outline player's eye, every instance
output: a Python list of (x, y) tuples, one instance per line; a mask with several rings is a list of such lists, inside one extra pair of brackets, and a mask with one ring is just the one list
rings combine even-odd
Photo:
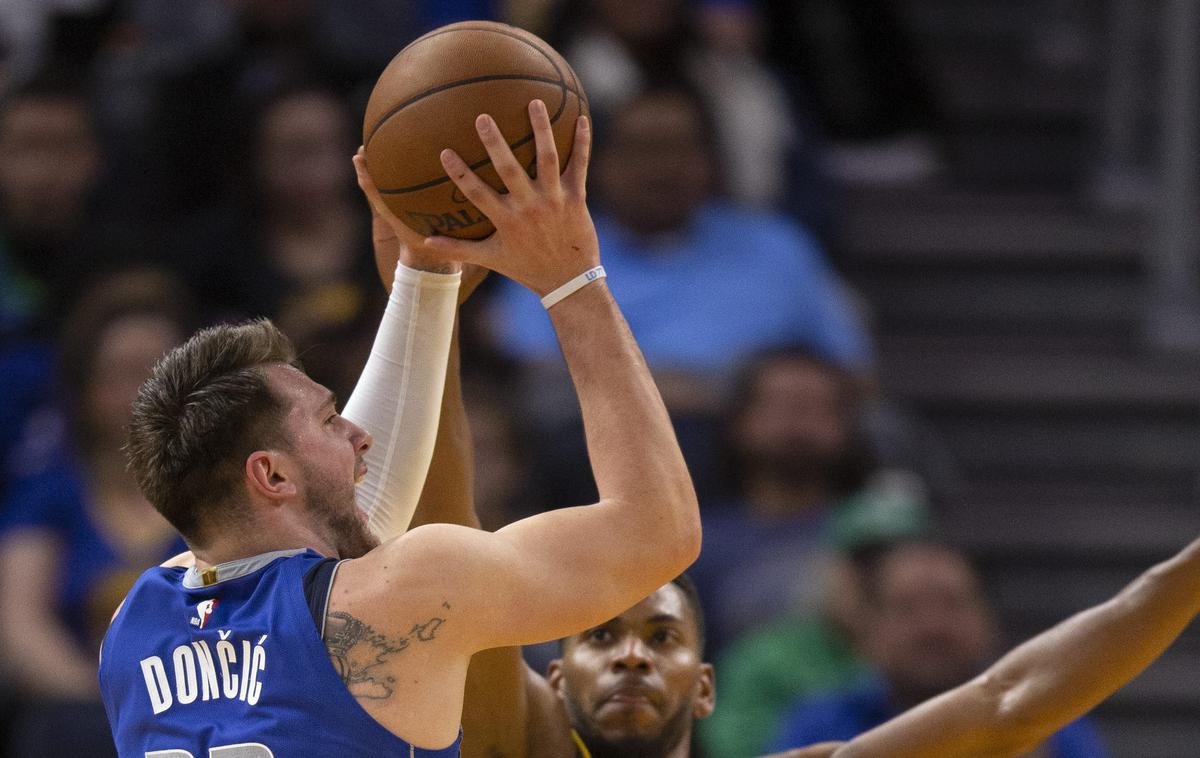
[(606, 627), (598, 627), (587, 632), (586, 637), (587, 640), (593, 642), (606, 642), (612, 638), (611, 632)]
[(325, 423), (328, 424), (334, 423), (332, 422), (337, 419), (339, 415), (336, 412), (331, 414), (326, 418)]
[(674, 630), (667, 628), (659, 628), (653, 633), (651, 640), (653, 643), (660, 644), (672, 641), (678, 638)]

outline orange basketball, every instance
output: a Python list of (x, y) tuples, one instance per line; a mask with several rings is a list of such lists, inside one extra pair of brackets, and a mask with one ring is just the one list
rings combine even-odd
[(440, 234), (465, 239), (480, 239), (494, 232), (493, 224), (451, 183), (438, 158), (444, 148), (453, 148), (493, 189), (505, 190), (475, 131), (475, 118), (483, 112), (493, 116), (519, 162), (533, 174), (536, 160), (533, 136), (527, 108), (531, 100), (542, 99), (548, 108), (561, 168), (565, 168), (572, 149), (577, 117), (589, 113), (586, 98), (573, 70), (554, 49), (530, 32), (496, 22), (472, 21), (448, 25), (424, 35), (402, 49), (382, 73), (371, 94), (364, 119), (363, 138), (370, 173), (389, 208), (409, 226), (424, 235)]

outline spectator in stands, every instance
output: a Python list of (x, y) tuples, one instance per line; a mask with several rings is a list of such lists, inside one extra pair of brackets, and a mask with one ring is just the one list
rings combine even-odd
[(83, 91), (63, 73), (35, 80), (11, 95), (0, 109), (0, 255), (11, 278), (3, 283), (6, 301), (20, 303), (32, 317), (63, 307), (81, 275), (103, 262), (97, 256), (113, 251), (97, 248), (109, 226), (99, 223), (98, 204), (104, 159)]
[(255, 121), (248, 175), (233, 194), (234, 202), (200, 216), (176, 246), (188, 277), (206, 303), (225, 313), (279, 317), (286, 324), (297, 324), (306, 331), (357, 321), (376, 293), (374, 265), (366, 251), (370, 249), (368, 219), (355, 187), (350, 157), (357, 143), (349, 111), (337, 94), (319, 87), (305, 86), (285, 92), (263, 104)]
[[(965, 682), (983, 670), (997, 653), (999, 638), (993, 613), (985, 597), (978, 577), (962, 552), (930, 542), (912, 542), (892, 546), (863, 563), (863, 584), (869, 614), (861, 649), (877, 670), (877, 677), (854, 689), (798, 704), (783, 720), (775, 744), (780, 749), (851, 738), (928, 699)], [(1093, 725), (1080, 719), (1052, 736), (1038, 754), (1047, 758), (1102, 758), (1107, 754)]]
[[(708, 720), (698, 725), (699, 741), (709, 758), (735, 758), (763, 754), (776, 733), (780, 717), (800, 698), (857, 684), (867, 667), (855, 645), (861, 636), (865, 612), (860, 577), (851, 557), (902, 540), (914, 540), (929, 533), (929, 512), (917, 493), (905, 491), (901, 484), (876, 484), (844, 502), (831, 517), (823, 543), (836, 554), (823, 578), (819, 606), (815, 612), (792, 614), (756, 627), (729, 644), (714, 661), (721, 679), (721, 705)], [(812, 582), (812, 577), (797, 577), (799, 582)]]
[[(592, 167), (593, 210), (610, 280), (669, 407), (701, 496), (711, 495), (716, 485), (715, 421), (734, 366), (756, 350), (785, 341), (805, 345), (816, 354), (852, 372), (866, 371), (871, 359), (868, 339), (844, 286), (825, 261), (821, 248), (805, 230), (781, 215), (739, 209), (719, 199), (717, 150), (704, 101), (683, 85), (647, 90), (620, 105), (597, 141)], [(551, 324), (536, 296), (505, 281), (494, 300), (499, 350), (527, 365), (530, 389), (526, 394), (537, 407), (536, 417), (554, 431), (541, 435), (550, 463), (537, 477), (550, 483), (551, 494), (568, 499), (590, 496), (590, 475), (580, 466), (582, 438), (577, 432), (555, 434), (578, 421)]]
[(619, 110), (628, 97), (680, 80), (693, 82), (714, 116), (714, 137), (723, 160), (722, 179), (731, 200), (748, 205), (787, 210), (811, 226), (823, 222), (823, 193), (813, 161), (816, 147), (812, 132), (781, 82), (758, 58), (755, 49), (710, 45), (698, 31), (695, 5), (685, 0), (649, 0), (632, 4), (621, 0), (564, 0), (550, 19), (548, 36), (576, 70), (588, 94), (594, 115), (601, 120)]
[(863, 487), (875, 465), (859, 432), (860, 390), (849, 372), (801, 347), (771, 348), (748, 361), (734, 391), (726, 433), (735, 486), (734, 502), (706, 507), (703, 552), (692, 570), (707, 611), (711, 642), (716, 650), (753, 626), (775, 618), (813, 611), (817, 607), (829, 556), (825, 542), (826, 529), (841, 500)]
[[(645, 91), (624, 103), (612, 117), (602, 140), (598, 140), (592, 171), (598, 232), (606, 255), (605, 264), (631, 326), (668, 395), (677, 384), (687, 386), (667, 401), (676, 405), (712, 405), (720, 398), (712, 381), (727, 378), (729, 369), (758, 348), (787, 341), (808, 345), (814, 353), (853, 372), (865, 369), (871, 361), (869, 342), (845, 287), (827, 265), (821, 250), (805, 230), (781, 216), (738, 209), (718, 199), (718, 157), (709, 113), (689, 88), (677, 85)], [(498, 307), (501, 347), (527, 362), (554, 360), (557, 350), (550, 324), (535, 296), (510, 285), (501, 289)]]
[(10, 95), (0, 108), (0, 497), (5, 489), (7, 459), (15, 439), (29, 411), (47, 400), (53, 352), (48, 341), (56, 329), (59, 316), (64, 313), (90, 277), (153, 246), (140, 243), (148, 231), (132, 228), (120, 219), (134, 217), (117, 212), (124, 202), (103, 187), (105, 160), (80, 83), (60, 71), (33, 80)]
[(104, 81), (120, 105), (105, 110), (106, 121), (155, 173), (156, 193), (168, 212), (185, 210), (200, 202), (220, 202), (237, 177), (246, 139), (245, 114), (264, 101), (301, 82), (318, 81), (361, 109), (377, 76), (401, 48), (424, 31), (444, 23), (496, 14), (493, 0), (194, 0), (182, 4), (173, 0), (127, 0), (125, 14), (130, 44), (115, 48), (102, 63)]
[(742, 13), (758, 15), (766, 36), (767, 58), (785, 77), (791, 91), (801, 93), (827, 142), (822, 158), (825, 169), (836, 179), (855, 184), (903, 184), (935, 179), (944, 164), (936, 137), (940, 118), (932, 89), (922, 69), (919, 53), (893, 0), (704, 0), (706, 5), (740, 6)]
[(105, 280), (81, 299), (61, 333), (62, 404), (36, 412), (25, 426), (17, 466), (21, 475), (8, 490), (0, 527), (0, 649), (28, 702), (14, 731), (11, 755), (115, 755), (97, 687), (97, 657), (100, 640), (116, 607), (141, 571), (185, 549), (177, 534), (142, 497), (126, 468), (122, 447), (131, 402), (154, 361), (193, 330), (189, 295), (170, 276), (142, 271)]

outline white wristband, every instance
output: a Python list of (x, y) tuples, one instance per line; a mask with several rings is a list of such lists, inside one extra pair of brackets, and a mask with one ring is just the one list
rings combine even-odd
[(541, 302), (546, 310), (585, 286), (593, 282), (606, 277), (606, 272), (603, 266), (597, 266), (572, 279), (541, 298)]

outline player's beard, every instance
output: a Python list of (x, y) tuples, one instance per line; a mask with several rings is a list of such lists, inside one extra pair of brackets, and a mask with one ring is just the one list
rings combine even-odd
[(378, 546), (379, 542), (360, 518), (355, 500), (355, 492), (353, 483), (334, 482), (322, 477), (312, 477), (306, 505), (313, 518), (323, 527), (339, 558), (358, 558)]
[(664, 758), (677, 747), (692, 724), (692, 703), (690, 698), (681, 703), (677, 711), (665, 721), (662, 728), (656, 735), (607, 738), (601, 735), (599, 728), (592, 720), (584, 716), (576, 703), (568, 697), (565, 702), (572, 727), (577, 732), (593, 758)]

